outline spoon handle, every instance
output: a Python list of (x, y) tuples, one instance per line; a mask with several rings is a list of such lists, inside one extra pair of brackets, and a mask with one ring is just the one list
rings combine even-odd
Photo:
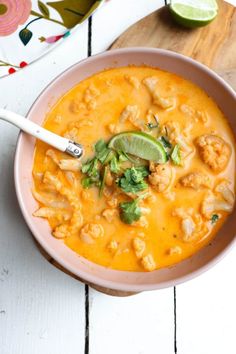
[(20, 115), (10, 111), (0, 108), (0, 118), (14, 125), (19, 128), (23, 131), (48, 144), (63, 152), (66, 152), (72, 156), (77, 158), (81, 157), (83, 153), (83, 149), (81, 145), (60, 136), (50, 131), (45, 129), (33, 122)]

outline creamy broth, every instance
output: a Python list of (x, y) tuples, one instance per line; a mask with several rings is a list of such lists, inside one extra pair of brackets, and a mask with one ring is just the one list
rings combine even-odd
[[(172, 265), (191, 256), (210, 242), (226, 219), (233, 207), (235, 184), (235, 148), (233, 134), (226, 119), (214, 101), (201, 89), (194, 84), (174, 74), (150, 67), (134, 67), (130, 66), (103, 71), (81, 82), (58, 101), (48, 114), (43, 126), (47, 129), (81, 143), (86, 150), (82, 161), (75, 160), (39, 141), (36, 144), (33, 168), (34, 188), (33, 194), (39, 203), (39, 208), (33, 215), (46, 218), (50, 224), (53, 236), (61, 240), (74, 251), (93, 262), (113, 269), (133, 271), (149, 271)], [(134, 196), (123, 192), (116, 183), (118, 177), (109, 171), (101, 197), (97, 186), (83, 188), (81, 181), (84, 176), (81, 170), (81, 165), (94, 156), (94, 144), (100, 139), (107, 141), (116, 134), (123, 131), (143, 131), (155, 137), (165, 136), (172, 146), (179, 145), (182, 163), (176, 166), (171, 159), (163, 166), (151, 162), (147, 164), (149, 176), (144, 178), (148, 186), (148, 195), (139, 202), (142, 214), (139, 220), (128, 225), (120, 219), (120, 203), (133, 200)], [(126, 162), (122, 168), (127, 164), (128, 169), (132, 163)], [(154, 127), (157, 119), (158, 127)]]

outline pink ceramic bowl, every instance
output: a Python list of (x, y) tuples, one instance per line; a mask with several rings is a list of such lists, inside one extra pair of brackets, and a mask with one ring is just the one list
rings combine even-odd
[[(50, 256), (56, 260), (64, 268), (80, 278), (97, 286), (105, 287), (116, 290), (136, 292), (140, 291), (158, 289), (174, 285), (193, 278), (211, 267), (231, 248), (235, 241), (236, 211), (231, 215), (212, 243), (190, 258), (172, 267), (151, 272), (130, 272), (111, 270), (90, 262), (84, 258), (79, 256), (60, 241), (52, 237), (48, 223), (42, 219), (33, 217), (32, 214), (38, 206), (31, 193), (32, 181), (31, 173), (34, 153), (35, 140), (29, 136), (21, 133), (18, 141), (15, 159), (15, 183), (18, 200), (24, 217), (35, 238)], [(158, 49), (136, 48), (125, 49), (109, 51), (92, 57), (72, 66), (53, 81), (40, 95), (31, 108), (28, 114), (29, 119), (39, 124), (43, 123), (46, 114), (52, 105), (63, 95), (80, 81), (93, 74), (106, 68), (124, 66), (131, 64), (137, 65), (148, 64), (178, 74), (202, 87), (217, 103), (228, 119), (236, 135), (236, 122), (235, 118), (236, 106), (236, 95), (232, 88), (217, 75), (206, 67), (191, 59), (173, 52)]]

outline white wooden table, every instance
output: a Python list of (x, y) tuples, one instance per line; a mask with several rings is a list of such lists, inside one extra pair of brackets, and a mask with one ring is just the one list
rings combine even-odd
[[(41, 256), (23, 219), (17, 204), (13, 182), (13, 158), (18, 132), (16, 128), (0, 122), (0, 169), (1, 173), (0, 184), (0, 354), (135, 354), (236, 354), (235, 334), (236, 330), (236, 285), (235, 279), (236, 259), (234, 250), (219, 264), (200, 277), (177, 287), (163, 290), (144, 293), (128, 298), (115, 298), (104, 295), (86, 287), (81, 283), (71, 278), (52, 266)], [(14, 75), (0, 80), (0, 106), (25, 114), (42, 89), (56, 76), (75, 62), (106, 49), (118, 35), (130, 25), (153, 10), (164, 5), (164, 0), (111, 0), (102, 7), (88, 23), (84, 23), (76, 34), (67, 39), (64, 44), (34, 64)]]

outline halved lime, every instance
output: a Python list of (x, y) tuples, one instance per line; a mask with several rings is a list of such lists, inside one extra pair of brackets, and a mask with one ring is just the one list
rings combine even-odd
[(141, 132), (124, 132), (116, 135), (111, 139), (108, 145), (109, 148), (139, 157), (145, 160), (154, 161), (161, 164), (165, 163), (167, 160), (167, 156), (163, 146), (159, 141), (153, 137), (145, 133)]
[(169, 7), (172, 15), (176, 22), (186, 27), (194, 28), (204, 26), (211, 22), (217, 15), (218, 11), (218, 6), (216, 0), (171, 0)]

